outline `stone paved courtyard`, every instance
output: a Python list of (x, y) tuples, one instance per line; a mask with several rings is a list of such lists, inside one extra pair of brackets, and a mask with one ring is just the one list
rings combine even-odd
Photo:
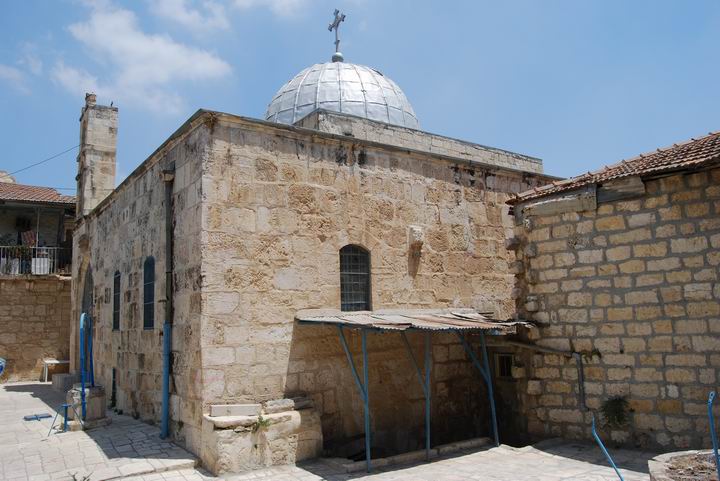
[[(135, 420), (128, 416), (112, 416), (112, 425), (83, 432), (73, 432), (47, 436), (52, 420), (23, 421), (23, 415), (44, 412), (55, 413), (52, 408), (62, 404), (62, 397), (46, 383), (13, 383), (0, 386), (0, 478), (4, 480), (72, 480), (74, 473), (79, 481), (84, 474), (90, 474), (90, 481), (121, 479), (125, 481), (198, 481), (220, 480), (195, 467), (196, 460), (190, 453), (173, 444), (160, 440), (158, 428)], [(526, 481), (568, 481), (572, 480), (613, 481), (618, 478), (605, 461), (599, 449), (591, 444), (557, 440), (551, 440), (520, 449), (506, 446), (461, 452), (426, 463), (378, 469), (372, 473), (343, 473), (329, 460), (319, 460), (297, 466), (278, 467), (222, 478), (233, 481), (388, 480), (458, 481), (463, 480)], [(621, 468), (626, 481), (648, 481), (647, 462), (655, 454), (628, 450), (613, 450), (612, 455)]]
[(8, 383), (0, 386), (0, 480), (71, 480), (74, 473), (78, 481), (91, 472), (91, 481), (117, 478), (138, 473), (149, 473), (194, 467), (196, 460), (192, 455), (174, 444), (159, 439), (159, 429), (127, 416), (112, 416), (112, 422), (109, 426), (91, 430), (48, 435), (53, 418), (36, 421), (24, 421), (22, 416), (39, 413), (49, 413), (54, 417), (55, 411), (64, 401), (62, 395), (53, 390), (48, 383)]

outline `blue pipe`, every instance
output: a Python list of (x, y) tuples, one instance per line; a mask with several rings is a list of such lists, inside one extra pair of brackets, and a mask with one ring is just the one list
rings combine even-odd
[(86, 359), (85, 352), (85, 325), (86, 313), (82, 313), (80, 319), (80, 327), (79, 331), (80, 343), (80, 360), (81, 382), (81, 403), (82, 419), (85, 420), (86, 416), (86, 407), (85, 384)]
[(604, 445), (596, 431), (595, 417), (592, 413), (592, 433), (595, 440), (600, 447), (605, 456), (615, 471), (620, 480), (624, 481), (624, 479)]
[(166, 321), (163, 326), (163, 359), (162, 382), (161, 434), (160, 438), (164, 439), (169, 436), (169, 391), (170, 369), (171, 340), (172, 332), (172, 324)]
[(93, 318), (90, 316), (87, 317), (88, 322), (87, 331), (88, 352), (89, 364), (89, 378), (91, 387), (95, 387), (94, 370), (93, 345)]
[(709, 425), (710, 429), (714, 456), (716, 465), (716, 469), (718, 474), (718, 478), (720, 481), (720, 458), (718, 444), (717, 433), (715, 427), (714, 417), (713, 412), (713, 404), (716, 394), (714, 391), (710, 392), (707, 404), (708, 408)]
[(165, 312), (163, 330), (163, 343), (162, 392), (161, 421), (161, 439), (169, 438), (169, 413), (170, 391), (171, 355), (172, 347), (172, 325), (174, 318), (173, 295), (174, 291), (173, 284), (173, 259), (174, 245), (172, 215), (172, 200), (175, 164), (171, 162), (163, 171), (165, 220)]

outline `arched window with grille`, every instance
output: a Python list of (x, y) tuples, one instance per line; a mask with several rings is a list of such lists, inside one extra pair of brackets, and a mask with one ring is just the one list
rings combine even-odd
[(155, 262), (154, 257), (150, 256), (145, 259), (143, 267), (143, 329), (154, 329), (154, 316), (155, 312), (154, 308), (155, 294)]
[(370, 267), (370, 253), (365, 249), (356, 245), (348, 245), (340, 249), (340, 276), (341, 298), (341, 311), (352, 311), (371, 310)]
[(112, 330), (120, 330), (120, 304), (121, 292), (120, 294), (121, 286), (121, 275), (119, 271), (114, 272), (113, 287), (113, 299), (112, 322)]

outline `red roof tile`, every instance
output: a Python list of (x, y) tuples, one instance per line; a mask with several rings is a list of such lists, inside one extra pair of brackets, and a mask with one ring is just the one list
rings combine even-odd
[(27, 185), (12, 183), (0, 183), (0, 201), (5, 201), (22, 202), (44, 204), (53, 204), (67, 206), (75, 205), (75, 196), (63, 195), (53, 188)]
[(576, 189), (591, 184), (601, 184), (608, 181), (625, 177), (636, 176), (641, 176), (700, 166), (704, 164), (720, 160), (720, 132), (715, 132), (703, 137), (677, 144), (632, 158), (613, 165), (606, 166), (600, 170), (558, 181), (519, 194), (514, 198), (510, 199), (507, 203), (514, 204), (562, 192)]

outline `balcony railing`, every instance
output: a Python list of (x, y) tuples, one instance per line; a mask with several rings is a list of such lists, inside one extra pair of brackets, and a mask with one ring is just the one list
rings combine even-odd
[(67, 248), (53, 247), (2, 246), (0, 246), (0, 275), (37, 275), (60, 274), (70, 274), (71, 266), (71, 249)]

